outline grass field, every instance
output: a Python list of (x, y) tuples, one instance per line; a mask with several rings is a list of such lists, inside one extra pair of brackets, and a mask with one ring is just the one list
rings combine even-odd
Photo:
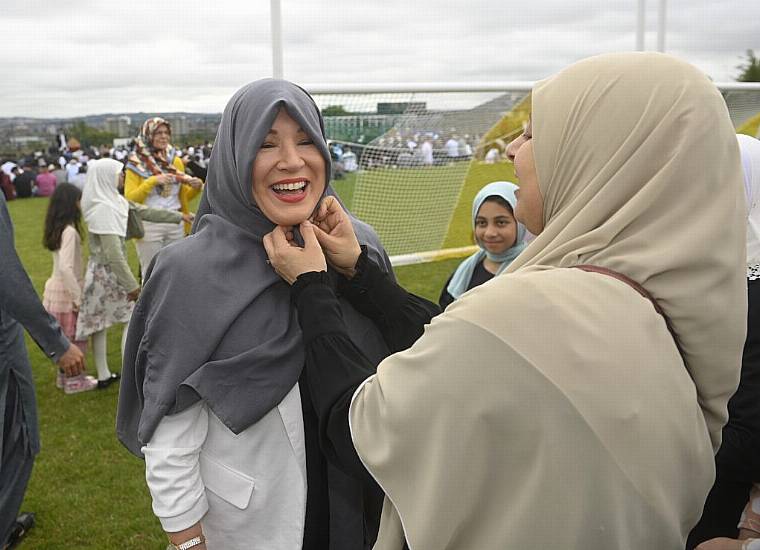
[[(143, 463), (126, 451), (116, 439), (114, 432), (118, 386), (67, 397), (54, 387), (55, 367), (27, 336), (27, 342), (37, 390), (42, 445), (22, 509), (37, 513), (37, 525), (21, 545), (21, 550), (60, 549), (93, 550), (116, 549), (165, 549), (166, 540), (158, 522), (152, 514), (150, 498), (144, 480)], [(17, 250), (40, 296), (52, 268), (52, 255), (41, 246), (42, 228), (47, 199), (35, 198), (9, 202), (9, 209), (15, 225)], [(398, 268), (397, 275), (402, 285), (411, 291), (436, 301), (442, 285), (460, 260), (455, 260)], [(108, 333), (109, 363), (112, 370), (120, 370), (119, 330), (113, 329)], [(336, 191), (350, 203), (351, 180), (343, 180), (336, 183)], [(138, 266), (132, 243), (128, 245), (130, 262), (136, 274)], [(87, 358), (89, 373), (95, 372), (89, 353)]]
[(460, 162), (448, 165), (423, 168), (386, 168), (367, 171), (360, 174), (348, 174), (344, 179), (333, 182), (333, 187), (356, 216), (372, 225), (379, 235), (385, 247), (391, 255), (459, 247), (471, 245), (471, 203), (477, 191), (489, 182), (500, 180), (514, 181), (513, 164), (505, 162), (494, 164)]

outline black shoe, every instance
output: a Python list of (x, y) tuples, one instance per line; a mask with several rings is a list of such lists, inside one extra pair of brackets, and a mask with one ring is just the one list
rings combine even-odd
[(103, 389), (108, 388), (111, 384), (120, 379), (120, 373), (112, 373), (108, 379), (102, 380), (98, 380), (97, 385), (97, 389)]
[(35, 524), (35, 517), (33, 513), (22, 513), (17, 519), (12, 529), (7, 542), (7, 546), (5, 548), (9, 550), (15, 547), (20, 543), (27, 533)]

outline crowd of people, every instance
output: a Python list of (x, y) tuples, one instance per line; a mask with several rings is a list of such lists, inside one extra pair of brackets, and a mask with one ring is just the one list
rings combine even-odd
[[(48, 197), (52, 195), (56, 186), (65, 183), (73, 184), (82, 191), (86, 182), (89, 162), (104, 158), (112, 158), (124, 164), (128, 164), (130, 155), (136, 150), (139, 136), (127, 145), (108, 147), (83, 147), (76, 141), (72, 149), (66, 144), (58, 150), (52, 146), (47, 152), (37, 151), (31, 155), (18, 158), (0, 160), (0, 189), (7, 201), (37, 196)], [(211, 142), (194, 146), (189, 146), (184, 149), (172, 147), (173, 155), (181, 159), (185, 170), (198, 177), (203, 179), (210, 156), (212, 147)]]
[(467, 134), (459, 135), (454, 127), (446, 136), (436, 132), (394, 127), (369, 144), (341, 142), (331, 140), (329, 144), (335, 179), (339, 179), (347, 172), (353, 172), (360, 169), (367, 170), (382, 168), (400, 168), (442, 166), (457, 162), (472, 160), (481, 136)]
[[(60, 369), (59, 383), (67, 394), (108, 386), (120, 377), (103, 362), (106, 329), (125, 323), (116, 434), (127, 449), (144, 460), (153, 509), (173, 547), (185, 550), (263, 548), (278, 550), (578, 548), (739, 550), (760, 548), (760, 468), (759, 330), (757, 284), (760, 274), (760, 140), (736, 135), (720, 93), (707, 77), (683, 61), (659, 53), (606, 54), (578, 62), (534, 87), (530, 123), (501, 153), (513, 162), (518, 183), (494, 180), (478, 192), (472, 206), (472, 233), (479, 251), (460, 262), (435, 304), (400, 287), (377, 234), (344, 208), (329, 184), (346, 152), (326, 140), (321, 113), (307, 91), (285, 80), (264, 79), (240, 88), (226, 105), (211, 160), (196, 173), (171, 146), (171, 126), (162, 119), (148, 119), (124, 163), (108, 157), (88, 162), (84, 190), (71, 183), (56, 183), (47, 209), (44, 244), (54, 254), (54, 268), (41, 305), (14, 251), (9, 216), (1, 198), (2, 280), (14, 280), (13, 292), (0, 286), (0, 357), (11, 365), (0, 381), (6, 415), (0, 473), (1, 503), (17, 511), (38, 445), (31, 376), (18, 323), (23, 324)], [(138, 236), (141, 282), (130, 273), (124, 255), (124, 240)], [(91, 336), (98, 378), (85, 375), (82, 351)], [(23, 524), (15, 515), (0, 524), (7, 541)], [(91, 252), (85, 269), (80, 249), (85, 230)], [(187, 202), (202, 192), (194, 218)]]

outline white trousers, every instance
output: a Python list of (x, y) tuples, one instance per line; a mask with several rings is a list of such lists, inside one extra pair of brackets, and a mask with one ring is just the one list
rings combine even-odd
[(154, 257), (160, 249), (169, 244), (181, 240), (184, 236), (184, 226), (182, 222), (177, 224), (169, 223), (161, 223), (143, 222), (145, 233), (143, 238), (135, 241), (136, 249), (140, 264), (142, 278), (144, 281), (147, 268)]

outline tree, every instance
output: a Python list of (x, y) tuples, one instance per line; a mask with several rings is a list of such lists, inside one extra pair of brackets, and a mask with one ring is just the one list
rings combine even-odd
[(98, 129), (87, 125), (84, 121), (78, 120), (67, 130), (67, 134), (71, 137), (75, 137), (81, 144), (84, 147), (104, 145), (110, 146), (116, 136), (116, 134)]
[(351, 114), (341, 105), (331, 105), (326, 107), (326, 108), (322, 110), (322, 114), (324, 117), (333, 116), (342, 116)]
[(740, 82), (760, 82), (760, 60), (755, 55), (752, 49), (746, 51), (746, 62), (737, 66), (737, 67), (741, 72), (736, 80)]

